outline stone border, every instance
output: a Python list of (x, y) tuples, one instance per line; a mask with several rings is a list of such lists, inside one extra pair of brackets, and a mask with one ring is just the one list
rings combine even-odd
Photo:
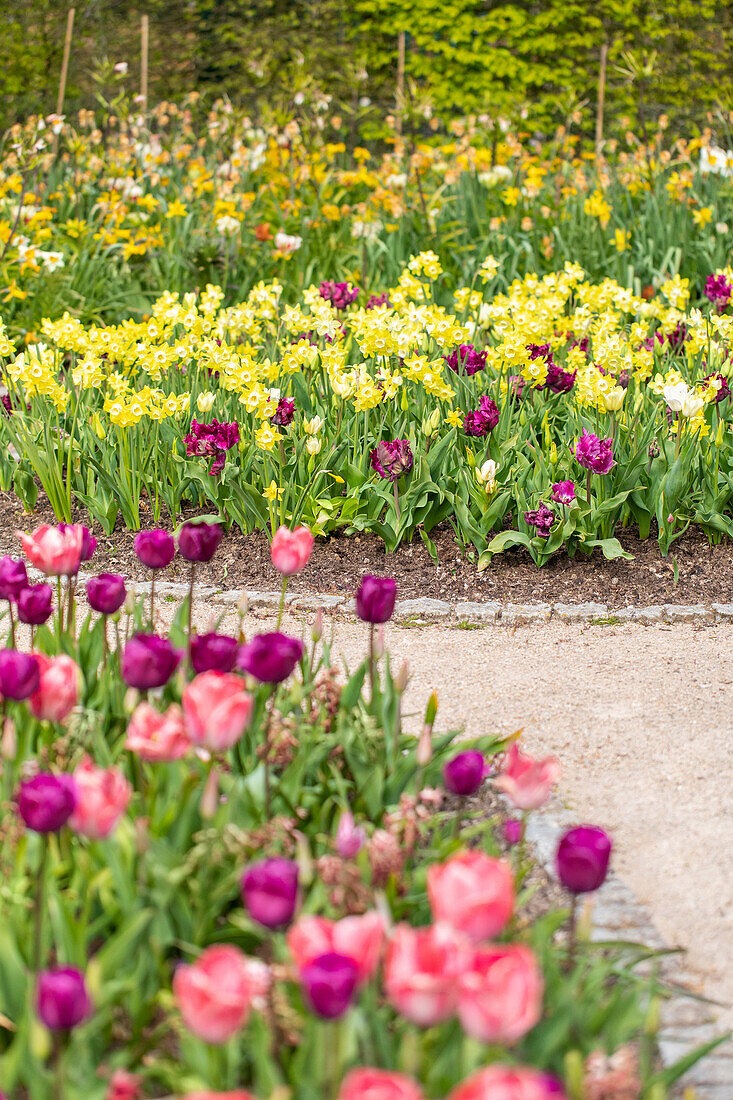
[[(697, 1048), (724, 1034), (726, 1029), (715, 1023), (712, 1006), (684, 994), (686, 989), (693, 990), (700, 979), (685, 969), (684, 960), (676, 953), (661, 955), (658, 961), (660, 978), (675, 991), (661, 1003), (657, 1045), (662, 1063), (666, 1068)], [(604, 884), (593, 897), (591, 940), (600, 941), (622, 939), (662, 951), (669, 949), (645, 908), (630, 889), (615, 873), (611, 872)], [(672, 1088), (671, 1097), (682, 1097), (685, 1089), (694, 1089), (694, 1100), (730, 1100), (733, 1095), (733, 1041), (730, 1037), (692, 1067)], [(528, 818), (527, 839), (550, 875), (555, 878), (554, 857), (561, 834), (578, 821), (565, 810), (535, 810)]]

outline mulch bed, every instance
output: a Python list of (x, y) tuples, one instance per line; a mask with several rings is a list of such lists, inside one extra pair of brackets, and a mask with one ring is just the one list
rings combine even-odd
[[(475, 561), (464, 555), (450, 526), (446, 525), (430, 533), (439, 554), (436, 565), (419, 538), (388, 555), (376, 535), (334, 536), (319, 540), (311, 562), (301, 575), (291, 579), (289, 591), (345, 594), (355, 590), (365, 572), (396, 577), (401, 598), (428, 596), (448, 600), (494, 600), (517, 603), (594, 601), (615, 609), (630, 605), (733, 602), (733, 544), (727, 541), (712, 547), (700, 530), (691, 529), (672, 546), (670, 557), (664, 558), (654, 537), (642, 542), (631, 529), (616, 532), (621, 544), (635, 559), (607, 562), (598, 552), (590, 558), (559, 555), (539, 570), (521, 548), (496, 556), (484, 572), (477, 573)], [(227, 534), (213, 562), (196, 570), (199, 581), (230, 589), (275, 590), (280, 580), (270, 563), (268, 541), (263, 531), (247, 535), (235, 530)], [(137, 580), (147, 577), (132, 551), (134, 534), (121, 528), (108, 537), (96, 530), (99, 545), (92, 564), (98, 571), (119, 572)], [(19, 545), (14, 533), (17, 528), (29, 530), (41, 522), (56, 522), (49, 506), (41, 503), (32, 515), (25, 515), (13, 494), (0, 494), (0, 553), (18, 553)], [(187, 580), (188, 565), (177, 558), (165, 573), (165, 580)]]

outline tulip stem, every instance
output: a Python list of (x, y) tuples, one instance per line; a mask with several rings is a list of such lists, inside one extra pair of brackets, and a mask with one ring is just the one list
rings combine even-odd
[(276, 630), (280, 629), (281, 622), (284, 610), (286, 593), (288, 581), (288, 577), (284, 575), (282, 579), (281, 591), (280, 598), (277, 621)]
[(60, 636), (63, 632), (63, 608), (62, 585), (62, 580), (60, 574), (57, 578), (57, 591), (58, 613), (58, 630)]
[(54, 1033), (52, 1052), (53, 1080), (53, 1100), (64, 1100), (64, 1077), (63, 1054), (64, 1040), (62, 1034)]
[(325, 1045), (325, 1072), (324, 1093), (327, 1100), (337, 1100), (340, 1091), (341, 1079), (341, 1021), (337, 1019), (332, 1021), (326, 1026)]
[(74, 632), (75, 626), (75, 602), (74, 598), (75, 594), (76, 576), (69, 576), (67, 586), (67, 629)]
[(191, 562), (191, 566), (189, 586), (188, 623), (187, 621), (188, 635), (188, 660), (189, 668), (191, 665), (191, 649), (192, 633), (193, 607), (195, 576), (195, 562)]
[(41, 966), (42, 931), (48, 843), (47, 834), (40, 834), (41, 850), (36, 877), (36, 888), (34, 900), (34, 927), (33, 944), (32, 967), (35, 974), (39, 973)]
[(591, 482), (592, 472), (590, 468), (587, 470), (586, 483), (586, 497), (589, 510), (591, 509)]
[(374, 651), (375, 623), (370, 623), (369, 628), (369, 673), (371, 693), (372, 700), (374, 696), (374, 686), (376, 674)]
[(399, 526), (401, 519), (401, 513), (399, 499), (399, 494), (397, 480), (393, 481), (393, 487), (395, 504), (396, 516), (397, 523)]
[(154, 608), (155, 594), (155, 572), (153, 569), (151, 580), (150, 616), (151, 630), (153, 633), (155, 630)]
[(275, 696), (277, 691), (277, 684), (274, 684), (269, 699), (269, 710), (266, 703), (266, 718), (264, 744), (264, 756), (263, 760), (264, 768), (264, 799), (265, 821), (270, 819), (271, 799), (270, 751), (270, 729), (274, 705)]
[(577, 943), (577, 926), (578, 904), (578, 895), (573, 893), (572, 897), (568, 931), (568, 946), (567, 969), (572, 970), (575, 964)]

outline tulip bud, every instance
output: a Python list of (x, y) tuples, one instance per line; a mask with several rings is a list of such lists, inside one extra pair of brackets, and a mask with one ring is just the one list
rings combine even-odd
[(566, 1052), (564, 1060), (565, 1080), (569, 1100), (583, 1100), (585, 1095), (584, 1078), (584, 1061), (582, 1053), (575, 1049)]
[(435, 721), (438, 707), (438, 700), (437, 695), (434, 691), (429, 698), (426, 709), (424, 722), (425, 726), (429, 726), (431, 730)]
[(650, 1002), (645, 1019), (644, 1026), (644, 1033), (648, 1036), (654, 1037), (658, 1032), (660, 1020), (660, 1001), (658, 997), (653, 997)]
[(243, 590), (237, 605), (238, 614), (241, 618), (245, 618), (249, 611), (250, 607), (250, 603), (248, 594), (246, 590)]
[(321, 639), (323, 632), (323, 609), (319, 607), (311, 631), (311, 638), (314, 643), (316, 643)]
[(405, 659), (402, 663), (394, 681), (395, 690), (401, 694), (405, 691), (408, 685), (410, 677), (410, 669), (409, 662)]
[(432, 726), (425, 725), (419, 737), (416, 753), (416, 760), (419, 767), (424, 768), (431, 760), (433, 755), (432, 740)]

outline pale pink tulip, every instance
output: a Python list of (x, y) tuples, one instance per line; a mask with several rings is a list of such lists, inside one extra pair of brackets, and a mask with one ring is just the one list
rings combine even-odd
[(182, 701), (186, 730), (192, 742), (196, 745), (205, 746), (213, 752), (220, 752), (229, 748), (238, 741), (249, 724), (253, 708), (253, 698), (245, 689), (242, 679), (234, 674), (208, 671), (196, 676), (184, 689)]
[(470, 850), (459, 853), (444, 863), (430, 865), (427, 875), (427, 889), (432, 913), (435, 920), (445, 922), (475, 942), (495, 937), (505, 927), (512, 915), (514, 895), (512, 871), (507, 863), (490, 857), (479, 851)]
[(39, 687), (29, 698), (28, 703), (33, 714), (38, 718), (54, 722), (62, 722), (78, 702), (81, 679), (80, 669), (72, 658), (63, 654), (56, 657), (50, 657), (39, 652), (36, 656), (39, 673)]
[(191, 750), (191, 743), (186, 732), (182, 709), (176, 704), (171, 704), (163, 714), (147, 702), (141, 702), (134, 711), (128, 725), (125, 747), (142, 759), (151, 762), (170, 762), (184, 757)]
[(494, 785), (506, 794), (517, 809), (528, 810), (539, 808), (547, 799), (553, 786), (560, 777), (561, 769), (559, 762), (555, 757), (548, 757), (542, 760), (537, 760), (530, 755), (522, 753), (515, 742), (510, 748), (501, 773), (494, 781)]
[(68, 823), (75, 832), (93, 839), (102, 839), (110, 834), (127, 808), (132, 795), (132, 787), (117, 767), (101, 768), (96, 766), (89, 757), (85, 757), (73, 774), (77, 795), (77, 805)]
[(541, 1012), (543, 982), (534, 954), (522, 945), (477, 948), (471, 967), (458, 977), (458, 1016), (465, 1032), (485, 1043), (515, 1043), (538, 1022)]
[(403, 1016), (422, 1027), (429, 1027), (447, 1019), (455, 1012), (457, 1001), (457, 978), (471, 961), (472, 951), (470, 945), (446, 925), (437, 925), (421, 928), (413, 928), (406, 924), (400, 924), (395, 929), (388, 947), (385, 965), (384, 987), (388, 1000)]
[(280, 526), (274, 535), (271, 546), (271, 559), (274, 566), (283, 576), (290, 576), (301, 571), (307, 564), (310, 558), (314, 543), (314, 538), (308, 527), (300, 526), (291, 531), (286, 526)]
[(32, 533), (16, 532), (21, 541), (25, 553), (30, 563), (47, 575), (72, 575), (78, 572), (81, 559), (84, 537), (84, 527), (79, 524), (58, 526), (43, 524), (35, 529)]
[(173, 979), (173, 991), (185, 1025), (192, 1033), (208, 1043), (221, 1044), (227, 1041), (247, 1022), (256, 994), (249, 959), (236, 947), (229, 945), (217, 945), (205, 949), (194, 964), (178, 966)]

